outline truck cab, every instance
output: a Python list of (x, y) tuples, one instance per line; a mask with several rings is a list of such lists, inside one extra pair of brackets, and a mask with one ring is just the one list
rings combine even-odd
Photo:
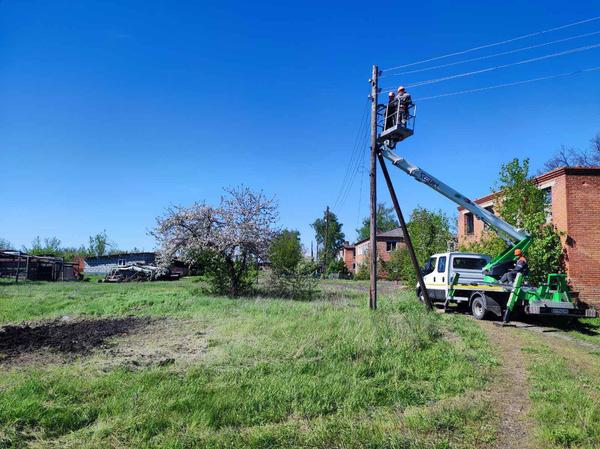
[(475, 253), (455, 252), (433, 254), (422, 269), (423, 279), (431, 300), (435, 302), (444, 302), (447, 300), (452, 300), (458, 302), (469, 302), (469, 297), (471, 292), (459, 290), (455, 292), (454, 296), (451, 298), (448, 293), (450, 289), (450, 285), (455, 274), (459, 274), (461, 284), (480, 284), (483, 280), (482, 268), (491, 260), (489, 256)]

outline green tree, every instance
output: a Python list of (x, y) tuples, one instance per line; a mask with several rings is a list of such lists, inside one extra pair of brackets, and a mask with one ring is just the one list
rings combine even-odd
[(323, 218), (316, 219), (311, 225), (315, 232), (317, 244), (321, 248), (319, 254), (321, 265), (323, 265), (325, 258), (329, 261), (335, 260), (344, 242), (345, 236), (342, 230), (342, 225), (335, 214), (328, 209), (326, 209), (323, 214)]
[(97, 256), (102, 256), (108, 254), (110, 248), (114, 246), (114, 244), (110, 242), (105, 229), (100, 233), (98, 233), (89, 237), (89, 242), (88, 251), (90, 255)]
[(482, 234), (482, 238), (477, 241), (466, 242), (459, 246), (459, 250), (465, 252), (470, 252), (488, 255), (491, 257), (495, 257), (506, 250), (506, 244), (493, 230), (485, 229)]
[(46, 238), (42, 241), (38, 235), (33, 239), (30, 249), (24, 248), (25, 251), (33, 255), (53, 255), (59, 257), (62, 255), (61, 240), (56, 237)]
[(345, 263), (343, 259), (339, 258), (329, 262), (327, 269), (327, 274), (337, 274), (340, 279), (350, 279), (352, 276)]
[(12, 249), (13, 247), (11, 243), (6, 239), (0, 237), (0, 249)]
[(498, 191), (503, 192), (498, 197), (497, 208), (501, 217), (509, 223), (528, 232), (532, 237), (532, 243), (527, 252), (530, 271), (529, 279), (537, 283), (545, 281), (546, 274), (556, 272), (562, 272), (564, 259), (560, 233), (552, 224), (547, 223), (546, 206), (544, 192), (537, 187), (534, 177), (529, 175), (529, 158), (522, 161), (516, 158), (508, 163), (501, 166), (498, 184)]
[(384, 262), (382, 267), (385, 271), (387, 280), (396, 281), (401, 281), (409, 285), (412, 283), (416, 283), (416, 275), (413, 268), (408, 251), (407, 249), (403, 247), (391, 252), (389, 260)]
[[(555, 227), (547, 222), (546, 210), (547, 206), (544, 194), (536, 185), (534, 177), (529, 175), (529, 159), (521, 161), (516, 158), (501, 166), (497, 187), (499, 194), (495, 202), (495, 208), (503, 219), (512, 225), (528, 232), (532, 237), (532, 243), (526, 254), (530, 270), (529, 279), (535, 283), (545, 282), (547, 273), (564, 272), (564, 256), (561, 241), (561, 234)], [(507, 249), (506, 245), (492, 230), (486, 230), (480, 241), (461, 246), (462, 250), (482, 253), (494, 257)]]
[(441, 211), (431, 211), (425, 208), (419, 206), (412, 211), (410, 220), (407, 226), (410, 234), (415, 252), (420, 265), (424, 264), (425, 262), (432, 254), (446, 251), (448, 247), (448, 243), (453, 237), (451, 230), (450, 221), (447, 215)]
[[(384, 232), (392, 230), (400, 226), (396, 218), (395, 212), (392, 207), (386, 207), (384, 203), (378, 203), (376, 211), (376, 217), (377, 227), (380, 232)], [(370, 216), (363, 218), (362, 226), (356, 230), (357, 234), (357, 241), (368, 239), (370, 235)]]
[(269, 257), (272, 270), (277, 274), (289, 274), (294, 272), (301, 261), (303, 257), (302, 250), (302, 246), (300, 240), (300, 235), (298, 231), (288, 230), (283, 230), (274, 238), (270, 246)]

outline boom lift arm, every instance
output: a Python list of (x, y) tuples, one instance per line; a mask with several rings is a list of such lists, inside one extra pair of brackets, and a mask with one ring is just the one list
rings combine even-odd
[(495, 282), (493, 268), (505, 262), (512, 261), (513, 259), (514, 250), (518, 248), (524, 251), (528, 248), (531, 243), (531, 238), (529, 234), (511, 225), (478, 205), (465, 196), (443, 182), (420, 168), (413, 165), (390, 150), (388, 146), (384, 144), (381, 147), (382, 156), (389, 160), (392, 164), (399, 168), (406, 173), (469, 211), (476, 217), (481, 220), (495, 230), (500, 237), (508, 243), (511, 247), (488, 263), (484, 269), (484, 273), (488, 277), (488, 281)]

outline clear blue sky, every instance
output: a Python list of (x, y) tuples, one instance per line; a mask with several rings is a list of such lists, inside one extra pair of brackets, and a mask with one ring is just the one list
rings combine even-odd
[[(89, 235), (105, 229), (121, 248), (153, 248), (155, 242), (145, 233), (168, 205), (204, 200), (217, 202), (223, 186), (243, 183), (279, 199), (282, 226), (300, 230), (307, 247), (313, 235), (309, 223), (337, 199), (366, 101), (371, 65), (395, 66), (600, 15), (599, 4), (591, 1), (415, 2), (220, 2), (5, 0), (0, 2), (0, 189), (2, 196), (0, 235), (18, 247), (29, 244), (34, 236), (57, 236), (67, 245), (86, 243)], [(598, 71), (555, 80), (421, 102), (416, 134), (396, 150), (469, 196), (485, 195), (493, 184), (500, 164), (513, 157), (531, 157), (535, 171), (561, 144), (583, 147), (600, 128), (600, 75)], [(600, 65), (600, 48), (410, 90), (415, 98), (542, 76)], [(533, 50), (435, 71), (381, 80), (383, 85), (404, 84), (598, 43), (598, 35)], [(350, 241), (360, 217), (368, 211), (367, 174), (360, 169), (345, 202), (333, 209), (339, 216)], [(407, 213), (418, 204), (455, 213), (453, 204), (395, 170), (393, 174), (402, 203)], [(472, 57), (600, 30), (600, 20), (587, 24), (463, 56)], [(381, 184), (379, 198), (388, 201), (385, 185)], [(367, 147), (361, 147), (361, 160), (366, 161)]]

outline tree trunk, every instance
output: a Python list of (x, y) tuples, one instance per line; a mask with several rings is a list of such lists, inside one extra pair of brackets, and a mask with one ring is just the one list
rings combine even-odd
[(230, 258), (226, 256), (225, 262), (229, 276), (229, 294), (232, 298), (238, 296), (239, 292), (239, 281), (238, 276), (236, 272), (235, 266), (235, 262)]

